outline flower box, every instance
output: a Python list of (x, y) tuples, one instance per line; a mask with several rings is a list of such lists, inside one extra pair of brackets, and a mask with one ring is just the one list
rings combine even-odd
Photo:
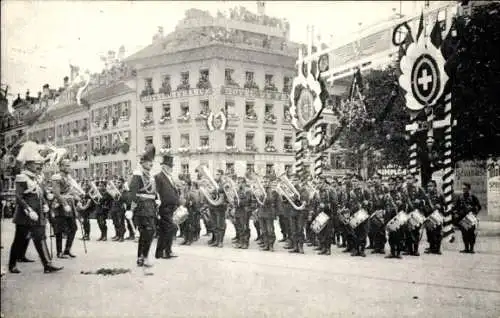
[(189, 153), (190, 150), (189, 147), (180, 147), (179, 149), (178, 147), (178, 151), (180, 154), (184, 154)]
[(236, 148), (238, 147), (234, 145), (232, 146), (227, 146), (226, 144), (226, 151), (231, 152), (239, 152), (238, 148)]
[(144, 119), (142, 120), (141, 121), (141, 126), (143, 126), (143, 127), (151, 125), (153, 122), (153, 120), (151, 119)]
[(169, 116), (163, 116), (159, 121), (160, 124), (164, 124), (166, 122), (171, 120), (171, 117)]
[(191, 119), (190, 118), (189, 112), (188, 114), (179, 116), (177, 120), (179, 121), (177, 122), (187, 122)]
[(170, 147), (164, 147), (160, 148), (160, 154), (163, 155), (171, 154), (172, 152), (172, 148)]

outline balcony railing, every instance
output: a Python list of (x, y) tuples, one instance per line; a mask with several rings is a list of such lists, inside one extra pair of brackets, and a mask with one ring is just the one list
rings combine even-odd
[(165, 115), (161, 117), (159, 121), (160, 124), (165, 124), (167, 122), (171, 121), (171, 117), (166, 115)]

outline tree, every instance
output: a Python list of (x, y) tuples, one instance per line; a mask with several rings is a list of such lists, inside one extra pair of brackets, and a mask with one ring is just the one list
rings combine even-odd
[[(340, 125), (337, 129), (337, 136), (330, 140), (329, 147), (337, 142), (348, 151), (348, 160), (359, 168), (363, 157), (368, 156), (369, 160), (377, 162), (377, 156), (379, 165), (394, 164), (406, 166), (408, 159), (408, 150), (409, 144), (405, 134), (405, 126), (410, 118), (406, 110), (404, 98), (400, 93), (397, 82), (397, 73), (394, 67), (390, 66), (382, 70), (372, 70), (364, 76), (363, 81), (365, 85), (363, 91), (366, 114), (340, 114)], [(353, 120), (354, 115), (359, 117)]]
[(452, 95), (452, 104), (457, 124), (454, 135), (454, 152), (456, 160), (467, 160), (495, 158), (500, 156), (500, 100), (500, 61), (498, 53), (498, 43), (500, 43), (500, 4), (496, 3), (475, 7), (468, 23), (466, 17), (459, 17), (454, 21), (457, 29), (458, 44), (456, 50), (449, 56), (446, 69), (450, 76)]

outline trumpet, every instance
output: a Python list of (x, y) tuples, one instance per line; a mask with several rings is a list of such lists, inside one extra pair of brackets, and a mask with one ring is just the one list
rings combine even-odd
[(107, 193), (111, 195), (115, 200), (119, 200), (121, 197), (121, 193), (112, 180), (110, 180), (107, 182), (106, 189)]
[(211, 206), (218, 206), (222, 204), (224, 199), (223, 197), (219, 195), (218, 190), (218, 185), (217, 183), (210, 174), (206, 166), (204, 165), (199, 165), (196, 170), (199, 174), (201, 178), (198, 182), (199, 188), (201, 192)]
[(251, 178), (245, 178), (250, 187), (251, 190), (253, 194), (259, 205), (263, 205), (265, 200), (267, 196), (266, 192), (258, 175), (254, 174)]
[(283, 174), (278, 178), (278, 182), (276, 185), (275, 191), (282, 196), (285, 197), (292, 207), (296, 210), (304, 210), (305, 208), (305, 203), (301, 203), (303, 204), (301, 206), (297, 206), (294, 202), (300, 201), (300, 194), (287, 177), (287, 176)]
[(94, 181), (90, 181), (89, 184), (90, 187), (89, 194), (90, 197), (95, 204), (99, 204), (102, 198), (102, 195), (95, 184)]
[(71, 175), (68, 174), (67, 178), (70, 186), (70, 194), (77, 198), (78, 202), (79, 201), (84, 197), (86, 193), (85, 192), (82, 188)]

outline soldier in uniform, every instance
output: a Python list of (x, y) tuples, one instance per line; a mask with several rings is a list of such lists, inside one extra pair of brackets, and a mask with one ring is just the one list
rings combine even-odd
[(197, 181), (193, 181), (191, 188), (189, 192), (188, 197), (186, 200), (188, 202), (189, 210), (191, 221), (190, 236), (190, 240), (189, 244), (199, 239), (200, 235), (201, 228), (200, 224), (201, 218), (201, 211), (203, 200), (203, 196), (199, 189)]
[[(292, 208), (290, 211), (290, 223), (293, 234), (293, 242), (294, 248), (288, 252), (291, 253), (297, 253), (304, 254), (303, 244), (305, 239), (304, 234), (304, 228), (308, 212), (307, 208), (308, 198), (309, 194), (305, 186), (301, 186), (300, 182), (298, 180), (294, 180), (292, 184), (299, 193), (301, 202), (294, 202), (297, 208)], [(303, 207), (302, 209), (298, 209), (299, 207)]]
[(100, 181), (98, 185), (98, 189), (101, 194), (102, 198), (101, 198), (99, 203), (96, 208), (96, 217), (99, 229), (100, 229), (101, 235), (97, 241), (107, 241), (107, 232), (108, 228), (107, 225), (107, 221), (109, 213), (113, 199), (106, 190), (106, 181)]
[[(384, 249), (386, 242), (386, 233), (385, 228), (386, 218), (384, 213), (382, 219), (380, 223), (376, 223), (374, 219), (370, 219), (370, 228), (371, 236), (370, 240), (372, 240), (371, 246), (373, 247), (372, 254), (385, 254)], [(372, 204), (374, 212), (381, 210), (385, 211), (386, 205), (386, 190), (381, 183), (380, 175), (376, 174), (373, 178)]]
[(17, 266), (17, 261), (24, 256), (26, 238), (30, 235), (44, 267), (44, 273), (49, 273), (59, 271), (63, 267), (56, 267), (51, 264), (45, 236), (45, 229), (49, 208), (43, 194), (39, 180), (37, 175), (41, 172), (43, 161), (43, 157), (34, 149), (25, 148), (21, 150), (22, 156), (18, 157), (18, 160), (24, 163), (24, 170), (17, 175), (15, 181), (17, 207), (14, 216), (14, 221), (16, 228), (13, 242), (10, 250), (9, 269), (9, 273), (21, 273)]
[(135, 222), (140, 232), (137, 254), (137, 266), (151, 267), (152, 265), (149, 261), (148, 257), (151, 245), (154, 237), (156, 213), (156, 193), (155, 180), (150, 172), (155, 156), (155, 149), (153, 145), (148, 145), (145, 150), (140, 159), (140, 165), (137, 169), (133, 171), (133, 175), (129, 187), (129, 191), (130, 201), (136, 204), (133, 212)]
[[(363, 187), (361, 181), (361, 177), (357, 176), (353, 176), (352, 181), (353, 190), (351, 192), (348, 203), (351, 216), (361, 209), (365, 209), (369, 214), (371, 211), (371, 199), (369, 194)], [(350, 256), (357, 256), (366, 257), (365, 250), (367, 235), (367, 223), (368, 222), (364, 221), (355, 228), (353, 234), (353, 238), (354, 248)]]
[[(57, 257), (62, 258), (67, 258), (68, 256), (72, 258), (77, 257), (71, 253), (71, 249), (77, 229), (75, 203), (79, 199), (70, 194), (71, 186), (69, 182), (70, 174), (69, 176), (70, 163), (69, 159), (62, 159), (59, 164), (59, 173), (54, 174), (52, 177), (53, 191), (55, 199), (59, 205), (58, 207), (54, 209), (54, 232), (56, 239), (56, 243)], [(62, 250), (64, 232), (66, 235), (66, 244), (64, 252)]]
[(176, 257), (172, 252), (172, 243), (177, 231), (177, 227), (173, 220), (173, 212), (181, 205), (185, 205), (186, 201), (184, 197), (181, 196), (180, 189), (177, 189), (172, 175), (173, 163), (173, 156), (166, 155), (162, 157), (161, 172), (154, 176), (154, 180), (161, 203), (159, 209), (159, 217), (158, 221), (159, 235), (156, 250), (155, 257), (168, 259)]
[(333, 228), (332, 230), (333, 223), (334, 209), (336, 206), (336, 194), (330, 186), (330, 184), (324, 179), (319, 189), (320, 191), (320, 200), (318, 214), (323, 212), (329, 216), (329, 218), (324, 228), (318, 233), (318, 237), (320, 250), (318, 253), (320, 255), (331, 255), (331, 245), (333, 241)]
[(214, 179), (218, 186), (216, 190), (218, 197), (222, 196), (222, 204), (215, 206), (210, 204), (210, 210), (213, 217), (214, 222), (215, 226), (215, 234), (213, 243), (209, 246), (218, 247), (223, 247), (223, 242), (226, 229), (226, 212), (228, 205), (228, 201), (220, 183), (222, 177), (224, 173), (222, 169), (217, 169)]
[(89, 240), (90, 232), (91, 228), (90, 227), (90, 215), (95, 208), (95, 204), (94, 203), (89, 195), (90, 187), (89, 185), (86, 185), (84, 189), (86, 193), (86, 194), (82, 199), (82, 201), (78, 208), (80, 215), (82, 218), (83, 231), (84, 233), (82, 239), (83, 240)]
[(120, 192), (119, 196), (112, 199), (111, 204), (110, 211), (115, 229), (116, 236), (111, 239), (114, 241), (124, 242), (125, 238), (124, 238), (126, 230), (125, 225), (125, 211), (130, 210), (130, 204), (127, 197), (127, 192), (124, 187), (125, 180), (121, 177), (118, 177), (116, 188)]
[(240, 203), (238, 207), (236, 207), (235, 214), (236, 221), (236, 225), (239, 230), (239, 240), (235, 246), (236, 248), (247, 249), (249, 245), (250, 233), (249, 222), (252, 211), (253, 203), (253, 195), (251, 191), (246, 182), (246, 178), (240, 177), (239, 182), (238, 194)]
[[(456, 213), (454, 217), (457, 224), (469, 213), (472, 212), (476, 216), (482, 208), (478, 199), (475, 195), (470, 193), (471, 187), (470, 183), (463, 183), (463, 192), (456, 201)], [(467, 230), (460, 226), (459, 227), (462, 233), (462, 237), (464, 244), (464, 250), (459, 251), (462, 253), (474, 253), (474, 247), (476, 240), (477, 235), (476, 230), (476, 225)]]
[[(395, 177), (390, 177), (388, 183), (389, 191), (387, 194), (385, 213), (386, 217), (386, 223), (392, 219), (400, 211), (404, 210), (403, 196), (398, 190)], [(402, 232), (403, 230), (401, 227), (399, 230), (390, 232), (388, 236), (389, 240), (390, 250), (390, 255), (386, 258), (401, 258), (401, 252), (403, 249), (403, 241), (404, 237)]]
[(275, 232), (274, 221), (277, 215), (281, 209), (281, 197), (275, 190), (273, 186), (275, 183), (275, 174), (268, 174), (265, 179), (264, 185), (266, 196), (262, 205), (259, 210), (259, 221), (261, 225), (261, 229), (263, 232), (263, 239), (264, 245), (261, 250), (268, 251), (274, 251), (274, 244), (276, 239)]
[[(425, 218), (432, 214), (436, 210), (442, 214), (444, 210), (444, 199), (443, 195), (438, 192), (436, 181), (432, 180), (428, 182), (427, 189), (427, 193), (426, 197), (427, 201), (423, 210)], [(441, 249), (442, 233), (442, 225), (432, 229), (427, 229), (426, 233), (429, 244), (429, 249), (424, 252), (427, 254), (431, 253), (434, 254), (441, 254), (440, 247)]]
[[(417, 209), (420, 211), (424, 211), (425, 199), (425, 193), (423, 189), (417, 184), (415, 178), (411, 174), (407, 176), (406, 188), (404, 186), (404, 196), (406, 203), (406, 212), (409, 213)], [(407, 251), (403, 254), (408, 255), (419, 256), (420, 231), (420, 227), (411, 229), (406, 225), (405, 228), (406, 235), (405, 236), (405, 244)]]

